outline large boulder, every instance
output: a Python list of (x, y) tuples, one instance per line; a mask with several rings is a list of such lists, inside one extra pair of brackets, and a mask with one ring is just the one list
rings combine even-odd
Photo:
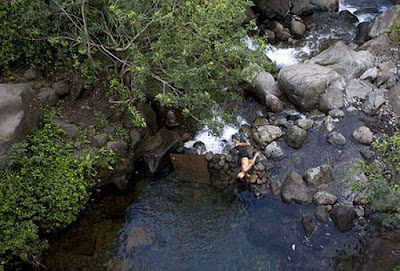
[(337, 205), (331, 210), (330, 215), (336, 226), (340, 231), (344, 232), (350, 230), (352, 227), (352, 221), (356, 216), (355, 212), (354, 212), (353, 208), (352, 208), (348, 206)]
[(283, 111), (283, 104), (281, 100), (277, 97), (275, 95), (269, 94), (265, 96), (265, 100), (266, 106), (268, 110), (273, 112), (278, 113), (282, 111)]
[(368, 82), (361, 81), (357, 79), (353, 79), (348, 82), (345, 88), (345, 93), (348, 98), (356, 98), (365, 99), (368, 95), (373, 89), (374, 86)]
[(265, 96), (269, 94), (279, 97), (282, 93), (279, 88), (277, 83), (274, 78), (270, 73), (263, 71), (256, 75), (251, 83), (254, 87), (254, 88), (250, 90), (251, 92), (260, 103), (265, 104)]
[(320, 54), (307, 61), (309, 63), (320, 64), (318, 65), (329, 67), (333, 69), (338, 73), (348, 79), (356, 78), (369, 68), (373, 66), (374, 62), (374, 57), (370, 52), (364, 51), (357, 52), (352, 49), (343, 42), (339, 41), (332, 46), (328, 49), (324, 51)]
[(277, 15), (281, 17), (285, 17), (290, 11), (290, 1), (288, 0), (254, 0), (255, 4), (258, 9), (264, 14), (268, 16), (272, 17), (275, 15)]
[(283, 201), (289, 203), (308, 204), (312, 202), (312, 197), (309, 189), (300, 175), (292, 170), (288, 175), (282, 185), (281, 196)]
[(317, 107), (319, 101), (319, 97), (328, 87), (333, 86), (341, 87), (343, 84), (343, 78), (336, 72), (333, 69), (310, 63), (306, 64), (298, 64), (282, 68), (279, 73), (278, 78), (278, 82), (284, 92), (292, 103), (297, 106), (300, 110), (307, 111), (311, 111)]
[(383, 34), (394, 24), (399, 21), (400, 21), (400, 5), (397, 5), (390, 8), (386, 11), (377, 17), (374, 22), (373, 22), (369, 32), (369, 37), (371, 38), (375, 38), (382, 34)]
[(369, 52), (376, 56), (385, 56), (390, 55), (392, 54), (391, 50), (392, 46), (392, 42), (387, 33), (380, 35), (377, 37), (366, 42), (358, 48), (360, 49), (358, 50), (364, 50)]
[(343, 107), (344, 103), (343, 96), (343, 88), (331, 87), (326, 90), (326, 92), (321, 95), (319, 101), (319, 107), (320, 111), (325, 112), (327, 112), (333, 109), (337, 109)]
[(41, 114), (37, 104), (35, 101), (34, 96), (29, 85), (25, 84), (0, 84), (0, 169), (4, 166), (2, 159), (13, 143), (21, 141), (25, 139), (27, 135), (33, 131), (39, 122)]
[(260, 126), (256, 126), (252, 128), (252, 130), (253, 136), (257, 143), (261, 145), (266, 146), (270, 143), (279, 138), (282, 136), (282, 131), (280, 127), (271, 125), (262, 125)]

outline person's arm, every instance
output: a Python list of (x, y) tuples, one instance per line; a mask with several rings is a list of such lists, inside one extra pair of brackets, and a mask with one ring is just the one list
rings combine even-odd
[(247, 139), (246, 142), (238, 142), (237, 141), (236, 146), (250, 146), (251, 145), (249, 141)]

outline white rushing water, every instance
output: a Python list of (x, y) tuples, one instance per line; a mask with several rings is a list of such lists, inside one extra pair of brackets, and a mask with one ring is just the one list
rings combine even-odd
[[(346, 10), (358, 17), (359, 23), (364, 22), (370, 22), (374, 20), (378, 14), (379, 13), (381, 13), (385, 11), (390, 7), (392, 3), (388, 0), (382, 0), (370, 1), (370, 3), (367, 2), (363, 8), (367, 8), (366, 9), (370, 8), (370, 11), (364, 12), (357, 12), (361, 10), (360, 9), (359, 3), (353, 0), (354, 1), (344, 0), (340, 0), (339, 3), (339, 13), (340, 11), (344, 11)], [(376, 12), (372, 12), (375, 8)]]

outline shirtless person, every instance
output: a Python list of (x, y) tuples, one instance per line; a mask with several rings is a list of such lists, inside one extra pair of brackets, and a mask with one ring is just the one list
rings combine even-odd
[(251, 175), (248, 173), (255, 163), (257, 158), (260, 154), (260, 152), (256, 151), (252, 159), (251, 160), (249, 156), (246, 147), (251, 145), (249, 141), (247, 139), (245, 142), (241, 141), (236, 137), (236, 139), (234, 136), (233, 141), (238, 152), (240, 164), (240, 171), (237, 176), (238, 179), (241, 179), (245, 177), (249, 178)]

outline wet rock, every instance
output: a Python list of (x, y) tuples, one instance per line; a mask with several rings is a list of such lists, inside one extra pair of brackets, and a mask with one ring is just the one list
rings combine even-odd
[(290, 29), (291, 33), (294, 37), (299, 39), (303, 37), (305, 33), (306, 29), (306, 27), (300, 18), (296, 17), (293, 17), (290, 24)]
[(318, 205), (320, 206), (317, 206), (315, 215), (317, 219), (323, 223), (328, 223), (329, 221), (329, 213), (326, 206), (322, 205)]
[(366, 100), (362, 106), (362, 111), (369, 115), (375, 115), (381, 106), (385, 103), (385, 99), (383, 90), (381, 89), (376, 89), (376, 90), (369, 93)]
[(344, 232), (350, 230), (352, 227), (352, 221), (356, 216), (355, 212), (354, 212), (353, 208), (352, 208), (348, 206), (337, 205), (335, 206), (334, 206), (330, 213), (330, 216), (334, 222), (336, 227), (341, 231)]
[(324, 112), (328, 112), (329, 110), (336, 109), (343, 107), (344, 103), (343, 96), (343, 89), (341, 88), (335, 87), (331, 87), (326, 90), (326, 92), (321, 95), (319, 99), (319, 107), (320, 111)]
[(313, 217), (310, 215), (305, 215), (302, 219), (302, 224), (303, 228), (305, 231), (307, 237), (309, 237), (313, 234), (316, 229), (316, 228)]
[(356, 97), (357, 98), (365, 99), (368, 95), (373, 89), (374, 88), (370, 85), (362, 81), (356, 79), (352, 79), (354, 80), (349, 81), (346, 86), (345, 89), (346, 96), (350, 98)]
[(307, 132), (303, 129), (295, 125), (293, 125), (286, 131), (285, 136), (285, 140), (288, 145), (294, 148), (298, 148), (302, 147), (305, 142), (307, 138)]
[(375, 38), (382, 34), (386, 33), (390, 27), (400, 20), (400, 7), (399, 5), (395, 5), (387, 10), (376, 18), (372, 24), (369, 33), (369, 37), (371, 38)]
[(300, 15), (304, 12), (308, 10), (309, 6), (309, 0), (291, 0), (291, 13), (295, 15)]
[(345, 116), (345, 114), (342, 110), (336, 109), (332, 109), (334, 110), (330, 110), (328, 113), (328, 115), (334, 118), (341, 118)]
[(63, 97), (67, 96), (70, 92), (71, 88), (70, 87), (66, 82), (62, 81), (59, 81), (52, 84), (52, 88), (55, 92), (55, 94), (59, 97)]
[(283, 150), (280, 147), (277, 142), (273, 141), (275, 142), (270, 143), (265, 149), (265, 155), (269, 158), (276, 159), (281, 158), (284, 154)]
[(41, 102), (50, 106), (55, 106), (58, 100), (58, 99), (54, 90), (46, 87), (47, 88), (44, 88), (40, 89), (40, 91), (37, 96)]
[(301, 176), (297, 173), (293, 171), (288, 174), (288, 175), (282, 185), (281, 196), (283, 201), (289, 203), (291, 203), (308, 204), (312, 202), (312, 197), (310, 192), (304, 181)]
[(354, 25), (358, 23), (359, 21), (356, 15), (347, 10), (343, 10), (339, 12), (338, 20), (340, 23), (341, 29), (342, 27), (344, 31), (350, 31), (354, 30)]
[(355, 139), (359, 142), (365, 145), (369, 145), (372, 143), (373, 139), (373, 134), (369, 128), (365, 126), (364, 126), (357, 128), (352, 134)]
[(70, 97), (75, 100), (79, 99), (82, 94), (84, 90), (85, 80), (82, 79), (82, 78), (75, 76), (72, 81), (70, 92)]
[(354, 199), (353, 202), (353, 204), (358, 205), (365, 205), (369, 203), (369, 201), (366, 196), (365, 194), (361, 193), (357, 193), (357, 194)]
[(282, 181), (281, 181), (276, 178), (271, 178), (269, 184), (269, 189), (274, 196), (279, 196), (281, 193)]
[(282, 131), (279, 127), (271, 125), (262, 125), (264, 126), (253, 127), (253, 136), (256, 141), (260, 144), (265, 146), (282, 136)]
[(334, 124), (332, 123), (334, 122), (331, 116), (328, 116), (324, 122), (322, 126), (323, 129), (329, 132), (332, 132), (335, 128)]
[(58, 124), (62, 130), (63, 129), (66, 133), (67, 137), (71, 139), (75, 139), (80, 134), (80, 130), (77, 125), (71, 123), (67, 123), (67, 122), (61, 119), (57, 118), (56, 117), (53, 121), (53, 123)]
[(209, 151), (209, 152), (206, 153), (204, 157), (205, 157), (206, 161), (210, 162), (211, 161), (212, 161), (214, 154), (213, 153)]
[(318, 192), (314, 194), (313, 199), (314, 204), (319, 205), (332, 205), (336, 203), (337, 201), (337, 197), (325, 191), (318, 191)]
[(369, 163), (373, 161), (376, 157), (376, 153), (374, 151), (370, 150), (361, 150), (360, 152), (366, 162)]
[(339, 41), (329, 48), (307, 62), (317, 64), (331, 68), (341, 75), (348, 79), (356, 78), (360, 76), (366, 70), (373, 66), (374, 62), (374, 56), (370, 53), (366, 51), (361, 51), (357, 52), (352, 49), (343, 42)]
[(0, 84), (0, 168), (4, 167), (2, 160), (5, 153), (7, 153), (12, 144), (23, 140), (35, 129), (39, 122), (41, 113), (37, 104), (35, 101), (34, 96), (29, 85), (25, 84)]
[(299, 119), (297, 120), (296, 121), (296, 125), (301, 128), (305, 130), (309, 130), (314, 125), (314, 121), (310, 119)]
[(131, 129), (130, 132), (130, 146), (132, 150), (137, 150), (142, 143), (143, 141), (143, 136), (140, 130), (141, 129)]
[(32, 80), (41, 79), (42, 77), (42, 75), (40, 71), (39, 71), (31, 68), (27, 70), (24, 74), (24, 78), (27, 80)]
[(357, 217), (364, 217), (365, 214), (364, 209), (362, 206), (357, 206), (353, 207), (353, 209)]
[(371, 24), (368, 22), (362, 22), (358, 24), (356, 30), (356, 36), (354, 40), (354, 43), (358, 45), (361, 45), (365, 43), (368, 39), (369, 25)]
[(253, 185), (252, 186), (252, 191), (256, 197), (258, 197), (266, 195), (268, 192), (268, 186), (265, 184), (259, 184), (259, 180), (261, 179), (257, 179), (257, 184)]
[(108, 142), (106, 148), (112, 150), (118, 156), (123, 156), (127, 154), (128, 149), (128, 145), (125, 141), (121, 140), (114, 140), (116, 141), (112, 141)]
[(344, 136), (340, 133), (336, 132), (331, 132), (333, 133), (329, 133), (327, 137), (328, 142), (333, 145), (342, 146), (346, 145), (346, 140)]
[(279, 113), (279, 112), (283, 111), (283, 104), (280, 99), (275, 96), (276, 95), (269, 94), (265, 96), (265, 103), (268, 109), (273, 112), (275, 113)]
[(136, 253), (140, 251), (140, 250), (153, 244), (153, 243), (155, 239), (156, 235), (155, 231), (152, 230), (147, 228), (141, 227), (135, 227), (127, 234), (126, 241), (126, 247), (127, 251)]
[(280, 86), (291, 102), (301, 110), (308, 111), (315, 109), (317, 107), (319, 100), (319, 96), (330, 86), (342, 86), (343, 82), (341, 76), (333, 70), (329, 68), (314, 64), (309, 63), (307, 64), (298, 64), (284, 67), (279, 71), (278, 80)]
[(257, 18), (257, 17), (253, 11), (250, 7), (246, 7), (245, 13), (246, 17), (243, 23), (245, 24), (249, 24), (252, 20), (256, 20)]
[(325, 164), (315, 168), (308, 169), (305, 174), (305, 179), (307, 183), (314, 186), (318, 186), (322, 184), (326, 184), (330, 183), (334, 181), (333, 171), (331, 166), (327, 164)]
[(287, 41), (291, 38), (290, 33), (288, 29), (283, 27), (279, 22), (275, 21), (272, 22), (268, 24), (268, 26), (275, 34), (275, 36), (277, 40), (286, 42)]
[(193, 148), (197, 150), (201, 153), (205, 151), (206, 151), (206, 147), (204, 143), (202, 141), (198, 141), (193, 144)]

